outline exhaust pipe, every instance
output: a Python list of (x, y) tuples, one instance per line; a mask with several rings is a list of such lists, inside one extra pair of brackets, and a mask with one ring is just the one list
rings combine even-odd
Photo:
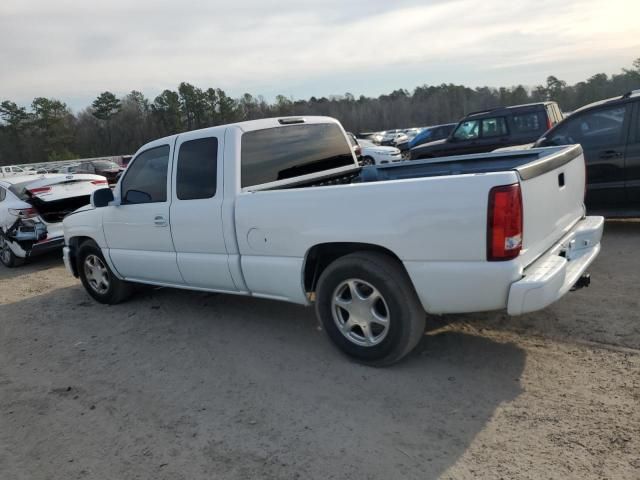
[(590, 286), (591, 278), (589, 273), (584, 273), (578, 280), (571, 289), (571, 291), (575, 291)]

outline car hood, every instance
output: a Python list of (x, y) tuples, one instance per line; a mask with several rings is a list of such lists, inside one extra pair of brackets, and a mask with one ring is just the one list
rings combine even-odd
[(423, 144), (415, 148), (415, 150), (419, 151), (426, 150), (434, 150), (440, 147), (445, 145), (447, 143), (447, 139), (442, 139)]

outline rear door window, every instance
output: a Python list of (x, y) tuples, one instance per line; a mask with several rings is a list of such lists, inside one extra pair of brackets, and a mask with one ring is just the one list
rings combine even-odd
[(513, 115), (512, 119), (513, 123), (513, 129), (515, 133), (528, 133), (537, 132), (543, 129), (542, 125), (541, 117), (542, 113), (534, 112), (529, 113)]
[(158, 146), (141, 153), (134, 159), (132, 164), (127, 171), (122, 183), (122, 203), (127, 204), (150, 203), (165, 202), (167, 199), (167, 176), (169, 156), (170, 149), (168, 145)]
[(184, 200), (204, 199), (214, 197), (216, 193), (217, 181), (218, 138), (210, 137), (183, 142), (180, 146), (177, 167), (176, 187), (177, 199)]
[(6, 197), (6, 190), (4, 188), (0, 187), (0, 202), (4, 201)]
[(336, 168), (356, 165), (351, 148), (338, 124), (316, 124), (294, 125), (245, 132), (242, 136), (241, 171), (241, 187), (256, 186), (309, 174), (328, 171)]
[(505, 118), (503, 117), (498, 117), (494, 118), (482, 119), (482, 136), (486, 138), (491, 137), (504, 136), (508, 134)]

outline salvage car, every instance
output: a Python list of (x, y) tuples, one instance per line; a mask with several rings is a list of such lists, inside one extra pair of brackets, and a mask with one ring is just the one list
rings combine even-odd
[(8, 267), (14, 267), (22, 264), (28, 258), (63, 246), (62, 221), (65, 215), (90, 202), (90, 196), (93, 191), (107, 186), (107, 181), (103, 176), (81, 174), (72, 175), (46, 174), (39, 176), (23, 176), (0, 179), (0, 262)]
[(150, 142), (138, 150), (116, 187), (96, 190), (89, 205), (65, 217), (63, 258), (67, 269), (80, 279), (88, 294), (100, 303), (115, 304), (129, 298), (136, 283), (203, 291), (239, 294), (315, 306), (316, 313), (329, 337), (345, 353), (366, 364), (389, 365), (406, 356), (423, 337), (426, 315), (502, 310), (514, 316), (546, 307), (573, 289), (588, 285), (587, 269), (599, 253), (604, 218), (585, 216), (583, 203), (585, 179), (584, 157), (580, 146), (554, 147), (514, 152), (481, 154), (376, 166), (360, 167), (340, 122), (328, 117), (285, 117), (250, 121), (182, 133)]

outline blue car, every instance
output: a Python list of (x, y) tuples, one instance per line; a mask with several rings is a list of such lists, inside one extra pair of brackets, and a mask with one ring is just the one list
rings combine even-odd
[(406, 144), (406, 148), (404, 149), (398, 146), (401, 150), (408, 150), (422, 144), (441, 139), (447, 138), (457, 124), (455, 123), (449, 123), (451, 124), (446, 124), (431, 126), (424, 129), (416, 136)]

